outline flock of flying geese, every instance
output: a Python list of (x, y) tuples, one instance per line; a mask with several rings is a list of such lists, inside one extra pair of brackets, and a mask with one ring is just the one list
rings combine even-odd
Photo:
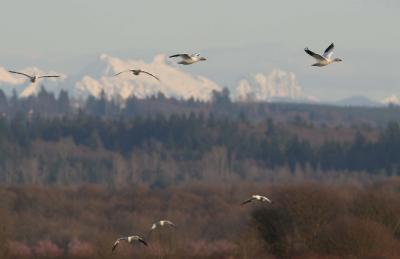
[[(315, 53), (307, 48), (305, 48), (305, 52), (314, 58), (317, 61), (311, 66), (316, 66), (321, 67), (326, 66), (335, 62), (340, 62), (343, 60), (339, 58), (332, 58), (334, 47), (334, 43), (330, 43), (332, 44), (326, 49), (322, 55)], [(176, 58), (178, 57), (182, 59), (177, 63), (184, 65), (190, 65), (196, 63), (200, 61), (206, 61), (207, 59), (201, 56), (197, 53), (198, 54), (177, 54), (169, 56), (169, 58)], [(14, 71), (8, 71), (14, 74), (22, 75), (28, 78), (31, 83), (35, 83), (38, 79), (47, 78), (57, 78), (61, 75), (30, 75), (22, 72)], [(151, 73), (140, 69), (130, 69), (118, 73), (113, 76), (118, 76), (121, 74), (128, 72), (138, 77), (141, 74), (145, 74), (152, 77), (157, 80), (160, 81), (158, 77)]]
[[(336, 58), (332, 59), (332, 56), (334, 48), (333, 42), (324, 52), (322, 55), (315, 53), (307, 48), (305, 48), (305, 52), (314, 58), (317, 61), (311, 66), (316, 66), (321, 67), (326, 66), (335, 62), (341, 62), (343, 59)], [(178, 64), (186, 65), (190, 65), (202, 61), (207, 60), (199, 54), (176, 54), (168, 57), (171, 58), (181, 58)], [(145, 246), (148, 246), (148, 244), (141, 236), (137, 235), (133, 235), (125, 237), (121, 237), (116, 240), (112, 246), (112, 251), (113, 253), (121, 241), (124, 241), (130, 244), (140, 243)], [(57, 78), (61, 75), (30, 75), (25, 73), (14, 71), (9, 71), (9, 72), (27, 77), (34, 84), (38, 79), (47, 78)], [(158, 77), (149, 72), (139, 69), (130, 69), (115, 74), (114, 76), (118, 76), (124, 73), (128, 72), (138, 77), (141, 74), (145, 74), (152, 77), (157, 80), (160, 81)], [(176, 228), (176, 225), (172, 222), (168, 220), (161, 220), (151, 225), (150, 233), (155, 230), (159, 228), (166, 227), (171, 227)], [(254, 201), (259, 202), (263, 202), (273, 203), (270, 199), (264, 196), (260, 195), (252, 195), (249, 199), (241, 203), (241, 205), (247, 204)]]
[[(130, 235), (132, 236), (122, 237), (118, 238), (113, 244), (112, 247), (112, 251), (113, 253), (121, 241), (125, 241), (129, 244), (133, 245), (137, 243), (145, 246), (149, 246), (148, 242), (142, 237), (138, 235)], [(166, 227), (170, 227), (177, 228), (177, 227), (172, 221), (168, 220), (160, 220), (152, 225), (150, 229), (150, 233), (159, 228)], [(241, 203), (241, 205), (244, 205), (254, 201), (264, 203), (264, 202), (273, 203), (270, 199), (265, 196), (259, 195), (252, 195), (250, 198)]]
[[(332, 59), (333, 52), (334, 48), (334, 43), (331, 43), (322, 55), (316, 53), (312, 51), (305, 47), (305, 52), (316, 60), (316, 63), (311, 65), (321, 67), (326, 66), (335, 62), (340, 62), (343, 60), (339, 58)], [(196, 63), (200, 61), (204, 61), (207, 59), (199, 55), (201, 54), (177, 54), (169, 57), (170, 58), (180, 57), (181, 59), (178, 64), (186, 65), (190, 65)], [(114, 243), (112, 247), (113, 252), (122, 240), (130, 244), (139, 243), (148, 247), (148, 243), (144, 239), (144, 238), (138, 235), (131, 235), (133, 236), (122, 237), (118, 238)], [(258, 202), (262, 202), (273, 203), (270, 199), (265, 196), (259, 195), (253, 195), (249, 198), (240, 204), (244, 205), (254, 201)], [(172, 222), (168, 220), (161, 220), (153, 224), (150, 231), (154, 231), (158, 228), (167, 226), (176, 228), (176, 225)], [(143, 73), (153, 77), (158, 80), (160, 79), (152, 74), (146, 71), (139, 69), (133, 69), (129, 70), (123, 71), (113, 75), (116, 76), (126, 72), (131, 72), (132, 74), (137, 76)]]
[[(200, 61), (204, 61), (207, 59), (205, 58), (200, 56), (200, 54), (176, 54), (169, 57), (170, 58), (180, 57), (181, 59), (182, 60), (178, 62), (178, 64), (187, 65), (193, 64)], [(62, 76), (58, 75), (30, 75), (22, 72), (14, 71), (9, 70), (8, 72), (15, 74), (22, 75), (28, 78), (30, 78), (29, 79), (31, 83), (35, 83), (38, 79), (45, 78), (58, 78)], [(154, 78), (159, 81), (161, 80), (158, 77), (153, 74), (143, 70), (139, 69), (130, 69), (118, 73), (113, 76), (117, 76), (124, 73), (129, 72), (134, 75), (137, 76), (143, 73)]]

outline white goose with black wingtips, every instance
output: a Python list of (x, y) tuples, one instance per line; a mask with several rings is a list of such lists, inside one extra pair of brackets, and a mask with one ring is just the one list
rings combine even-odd
[(338, 58), (332, 59), (333, 52), (335, 45), (334, 47), (334, 43), (330, 43), (332, 44), (327, 48), (323, 54), (324, 55), (317, 54), (307, 48), (305, 48), (305, 52), (314, 58), (317, 62), (312, 65), (312, 66), (316, 66), (321, 67), (326, 66), (335, 62), (339, 62), (343, 61), (342, 59)]

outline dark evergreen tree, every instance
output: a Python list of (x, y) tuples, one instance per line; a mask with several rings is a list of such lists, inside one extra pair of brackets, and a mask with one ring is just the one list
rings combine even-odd
[(65, 115), (70, 113), (70, 108), (71, 106), (68, 92), (64, 90), (61, 90), (59, 94), (57, 102), (58, 112)]

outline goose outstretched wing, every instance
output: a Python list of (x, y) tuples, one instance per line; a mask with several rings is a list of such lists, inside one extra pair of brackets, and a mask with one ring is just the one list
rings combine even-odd
[(331, 42), (331, 44), (325, 51), (323, 55), (323, 57), (327, 58), (325, 59), (330, 59), (333, 53), (334, 47), (335, 47), (333, 42), (332, 44)]
[(324, 57), (320, 55), (315, 53), (307, 48), (304, 49), (304, 50), (306, 53), (314, 58), (319, 61), (323, 61), (327, 59), (325, 58)]

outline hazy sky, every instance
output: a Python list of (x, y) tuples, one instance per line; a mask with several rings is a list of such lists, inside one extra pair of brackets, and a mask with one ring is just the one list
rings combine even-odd
[[(185, 0), (153, 1), (117, 0), (113, 1), (91, 0), (29, 0), (2, 1), (0, 12), (1, 34), (0, 65), (7, 67), (24, 67), (34, 65), (59, 71), (74, 72), (76, 66), (83, 66), (82, 62), (90, 63), (98, 53), (111, 53), (121, 57), (149, 59), (157, 53), (194, 52), (198, 51), (210, 58), (208, 64), (193, 68), (193, 72), (204, 74), (223, 86), (233, 84), (239, 79), (258, 72), (268, 72), (275, 67), (294, 72), (306, 93), (327, 100), (353, 95), (365, 95), (375, 99), (380, 99), (393, 93), (400, 96), (400, 77), (398, 59), (400, 52), (400, 32), (397, 27), (400, 23), (400, 0), (339, 0), (333, 1), (315, 0), (295, 1), (283, 0), (279, 1), (255, 0), (244, 1), (210, 0), (197, 1)], [(302, 51), (306, 46), (316, 51), (322, 51), (333, 40), (336, 45), (335, 55), (344, 59), (343, 63), (320, 69), (309, 66), (314, 61)]]

